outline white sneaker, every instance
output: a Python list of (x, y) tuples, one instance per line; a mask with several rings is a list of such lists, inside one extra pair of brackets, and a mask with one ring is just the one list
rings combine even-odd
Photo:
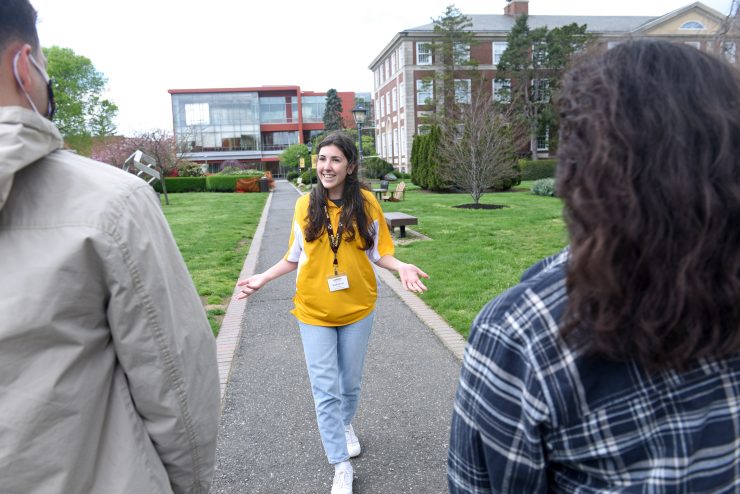
[(350, 462), (344, 462), (348, 466), (335, 468), (335, 474), (332, 487), (331, 494), (352, 494), (353, 490), (352, 488), (353, 478), (353, 469), (349, 463)]
[(361, 447), (358, 439), (354, 432), (352, 425), (350, 425), (345, 427), (345, 435), (347, 444), (347, 448), (350, 458), (360, 455), (361, 451)]

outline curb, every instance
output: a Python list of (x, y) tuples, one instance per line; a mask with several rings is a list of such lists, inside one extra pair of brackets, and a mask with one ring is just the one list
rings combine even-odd
[[(216, 339), (216, 346), (221, 397), (222, 405), (226, 387), (230, 375), (232, 363), (238, 347), (241, 336), (243, 315), (248, 299), (235, 300), (240, 290), (236, 284)], [(254, 235), (246, 258), (237, 280), (251, 276), (255, 270), (265, 228), (269, 209), (273, 195), (271, 191), (263, 209), (261, 217)]]

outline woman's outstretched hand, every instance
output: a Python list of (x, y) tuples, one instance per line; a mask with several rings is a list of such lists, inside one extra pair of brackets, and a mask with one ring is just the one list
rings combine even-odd
[(243, 289), (240, 292), (236, 297), (237, 300), (244, 299), (258, 291), (261, 287), (265, 285), (268, 281), (264, 273), (260, 273), (252, 276), (244, 280), (239, 281), (237, 285)]
[(429, 278), (429, 275), (424, 272), (415, 265), (406, 263), (402, 263), (397, 270), (399, 274), (401, 282), (405, 289), (413, 292), (422, 293), (428, 289), (421, 280), (420, 277)]

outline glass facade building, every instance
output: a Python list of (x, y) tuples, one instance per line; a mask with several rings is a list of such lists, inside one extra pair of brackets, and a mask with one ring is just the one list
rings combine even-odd
[[(308, 142), (317, 134), (323, 131), (323, 119), (326, 102), (326, 93), (302, 92), (298, 86), (265, 86), (254, 88), (232, 89), (170, 90), (172, 104), (174, 133), (179, 148), (190, 161), (207, 164), (210, 171), (216, 169), (219, 163), (236, 161), (246, 165), (260, 163), (263, 169), (276, 169), (281, 152), (291, 145)], [(351, 112), (354, 102), (354, 92), (338, 93), (343, 102), (343, 117), (346, 122), (352, 122)]]

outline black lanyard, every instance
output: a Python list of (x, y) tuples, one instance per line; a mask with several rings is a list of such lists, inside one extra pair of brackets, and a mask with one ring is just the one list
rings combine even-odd
[(326, 215), (327, 221), (327, 232), (329, 239), (329, 244), (332, 251), (334, 255), (333, 265), (334, 269), (334, 275), (338, 277), (338, 264), (337, 255), (338, 249), (341, 243), (341, 239), (342, 231), (343, 226), (340, 219), (338, 224), (337, 233), (333, 235), (333, 229), (326, 205), (324, 205), (324, 210)]

